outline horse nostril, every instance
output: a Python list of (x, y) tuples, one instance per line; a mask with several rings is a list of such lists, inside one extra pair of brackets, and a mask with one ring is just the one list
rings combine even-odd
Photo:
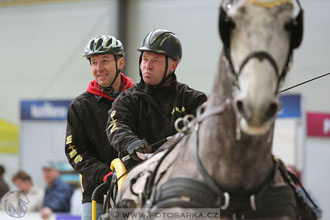
[(236, 106), (239, 112), (242, 114), (242, 113), (244, 110), (243, 105), (243, 101), (239, 100), (236, 101)]
[(248, 110), (245, 106), (245, 104), (243, 100), (237, 100), (236, 103), (236, 107), (238, 111), (247, 121), (251, 120), (251, 115)]
[(264, 119), (264, 121), (266, 121), (272, 118), (277, 112), (278, 108), (278, 104), (274, 102), (272, 103), (271, 103), (265, 114)]

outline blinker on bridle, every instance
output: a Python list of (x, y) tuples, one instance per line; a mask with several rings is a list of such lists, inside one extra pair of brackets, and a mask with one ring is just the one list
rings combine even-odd
[[(232, 59), (230, 53), (230, 38), (231, 30), (235, 28), (235, 24), (233, 20), (229, 18), (225, 9), (220, 5), (219, 27), (219, 31), (221, 39), (223, 43), (225, 57), (231, 71), (235, 78), (235, 86), (239, 88), (238, 83), (237, 85), (238, 78), (243, 68), (248, 62), (250, 59), (255, 58), (259, 59), (261, 61), (265, 59), (268, 60), (274, 69), (278, 79), (277, 86), (274, 94), (278, 94), (279, 87), (282, 81), (285, 77), (290, 68), (290, 64), (292, 60), (292, 56), (293, 50), (299, 47), (301, 43), (303, 34), (303, 10), (300, 4), (299, 0), (296, 0), (297, 4), (299, 8), (299, 12), (297, 16), (292, 20), (290, 22), (286, 23), (284, 28), (291, 33), (290, 42), (290, 46), (288, 54), (286, 60), (285, 65), (281, 73), (279, 73), (278, 67), (274, 59), (268, 52), (262, 51), (256, 51), (249, 54), (242, 62), (239, 66), (239, 70), (237, 73), (235, 70)], [(230, 8), (231, 6), (229, 3), (226, 8)]]

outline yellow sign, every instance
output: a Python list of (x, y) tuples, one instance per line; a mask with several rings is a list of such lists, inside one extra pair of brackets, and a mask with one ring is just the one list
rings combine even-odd
[(19, 128), (18, 126), (5, 121), (1, 119), (0, 120), (0, 153), (6, 153), (17, 154), (19, 151)]

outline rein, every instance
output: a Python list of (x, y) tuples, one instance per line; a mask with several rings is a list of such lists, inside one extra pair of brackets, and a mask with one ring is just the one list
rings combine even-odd
[[(221, 114), (225, 111), (230, 102), (228, 98), (225, 103), (212, 109), (207, 112), (201, 113), (203, 108), (199, 108), (197, 112), (197, 118), (195, 127), (194, 131), (195, 147), (195, 155), (196, 165), (198, 170), (202, 176), (204, 180), (211, 190), (217, 194), (218, 195), (222, 195), (223, 193), (222, 191), (211, 177), (210, 177), (205, 169), (201, 163), (198, 153), (199, 145), (199, 140), (198, 136), (199, 126), (202, 121), (207, 118), (214, 115)], [(225, 204), (220, 208), (224, 209), (228, 207), (229, 203), (229, 197), (228, 193), (224, 193), (225, 200)], [(217, 201), (218, 205), (220, 201)]]

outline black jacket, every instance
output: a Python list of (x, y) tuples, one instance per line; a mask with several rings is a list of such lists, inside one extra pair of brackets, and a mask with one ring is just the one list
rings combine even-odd
[[(90, 202), (92, 193), (97, 186), (102, 183), (105, 175), (110, 172), (110, 164), (112, 160), (118, 157), (118, 153), (109, 144), (105, 131), (108, 113), (112, 105), (114, 98), (108, 97), (99, 90), (96, 82), (92, 81), (88, 87), (88, 91), (82, 94), (73, 100), (68, 111), (66, 138), (65, 148), (65, 152), (68, 159), (73, 168), (82, 175), (83, 195), (83, 202)], [(124, 85), (124, 90), (133, 86), (131, 79), (122, 75), (122, 81)], [(99, 203), (103, 203), (103, 196), (101, 195), (96, 201)]]
[(174, 73), (171, 83), (168, 87), (158, 88), (153, 88), (149, 86), (142, 81), (124, 92), (114, 101), (111, 111), (109, 111), (109, 115), (106, 132), (110, 143), (113, 147), (123, 155), (127, 155), (127, 147), (135, 141), (143, 138), (150, 145), (176, 133), (174, 126), (175, 120), (188, 114), (195, 114), (198, 106), (205, 102), (207, 98), (204, 93), (191, 89), (187, 85), (177, 82)]

